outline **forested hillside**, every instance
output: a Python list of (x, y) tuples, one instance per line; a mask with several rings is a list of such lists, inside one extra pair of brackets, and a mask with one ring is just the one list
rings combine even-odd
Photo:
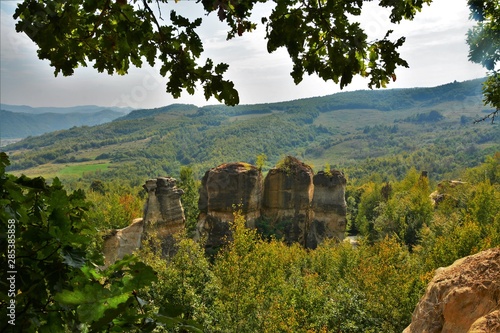
[(257, 155), (264, 154), (267, 158), (264, 171), (286, 155), (296, 156), (320, 169), (327, 164), (344, 170), (353, 180), (379, 173), (385, 178), (401, 177), (412, 167), (428, 171), (432, 180), (456, 176), (459, 169), (480, 164), (486, 155), (494, 153), (500, 145), (500, 132), (495, 124), (473, 124), (473, 120), (490, 111), (484, 108), (481, 97), (481, 79), (460, 83), (456, 82), (433, 88), (424, 88), (346, 92), (329, 96), (278, 103), (235, 106), (215, 106), (173, 105), (156, 109), (135, 111), (113, 122), (91, 127), (85, 126), (29, 138), (7, 147), (12, 163), (10, 170), (16, 173), (37, 174), (88, 179), (132, 179), (139, 185), (145, 178), (163, 175), (178, 175), (182, 166), (190, 166), (198, 178), (207, 169), (224, 162), (239, 161), (255, 163)]

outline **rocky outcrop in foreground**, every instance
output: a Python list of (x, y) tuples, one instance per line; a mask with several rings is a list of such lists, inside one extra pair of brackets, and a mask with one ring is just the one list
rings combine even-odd
[(425, 294), (417, 305), (412, 317), (412, 323), (402, 333), (473, 333), (500, 332), (500, 248), (494, 248), (458, 260), (450, 266), (438, 269), (434, 277), (428, 286)]

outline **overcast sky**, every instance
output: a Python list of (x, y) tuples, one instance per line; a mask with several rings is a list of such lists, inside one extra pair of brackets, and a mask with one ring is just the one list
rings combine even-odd
[[(217, 104), (215, 100), (205, 101), (202, 88), (193, 96), (184, 93), (179, 99), (174, 99), (165, 93), (165, 79), (159, 75), (156, 68), (131, 69), (127, 76), (110, 76), (96, 71), (92, 68), (78, 68), (72, 77), (55, 77), (48, 61), (42, 61), (37, 58), (35, 45), (26, 35), (15, 33), (13, 15), (17, 1), (1, 0), (1, 26), (0, 103), (35, 106), (74, 106), (79, 105), (124, 106), (135, 108), (159, 107), (174, 103), (190, 103), (198, 105)], [(468, 47), (465, 42), (466, 32), (473, 24), (470, 20), (466, 0), (435, 0), (430, 6), (426, 6), (413, 20), (391, 27), (387, 23), (388, 12), (376, 7), (376, 1), (365, 4), (361, 23), (368, 33), (370, 39), (381, 39), (389, 27), (394, 29), (393, 37), (406, 36), (406, 44), (400, 49), (403, 59), (408, 61), (410, 69), (401, 68), (396, 71), (397, 81), (390, 84), (388, 88), (429, 87), (456, 81), (462, 81), (485, 76), (486, 72), (482, 67), (467, 61)], [(233, 80), (239, 92), (241, 104), (265, 103), (332, 94), (341, 91), (332, 81), (325, 82), (314, 76), (304, 78), (303, 82), (296, 86), (289, 74), (292, 69), (292, 63), (284, 49), (268, 55), (264, 38), (265, 33), (263, 28), (230, 41), (225, 41), (227, 27), (218, 21), (217, 16), (213, 13), (204, 17), (204, 23), (198, 32), (204, 41), (206, 57), (212, 58), (215, 63), (225, 62), (230, 65), (226, 78)], [(181, 13), (192, 15), (203, 15), (198, 3), (181, 1), (170, 6)], [(357, 78), (345, 90), (367, 89), (367, 81)], [(255, 22), (260, 22), (260, 15), (269, 11), (271, 7), (267, 4), (258, 6)]]

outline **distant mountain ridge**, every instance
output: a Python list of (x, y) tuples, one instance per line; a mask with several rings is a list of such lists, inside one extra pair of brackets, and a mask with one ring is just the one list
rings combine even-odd
[(86, 105), (66, 107), (33, 107), (25, 105), (12, 105), (8, 104), (0, 103), (0, 109), (13, 112), (28, 113), (32, 114), (51, 113), (56, 113), (60, 114), (69, 113), (93, 113), (105, 110), (109, 110), (125, 114), (133, 110), (133, 108), (127, 107), (106, 107), (94, 105)]
[(434, 87), (375, 90), (361, 90), (346, 92), (341, 92), (327, 96), (307, 98), (289, 101), (243, 105), (231, 107), (223, 105), (211, 105), (200, 107), (190, 104), (172, 104), (167, 106), (151, 109), (136, 109), (114, 121), (129, 120), (152, 117), (162, 114), (182, 115), (197, 114), (220, 114), (232, 116), (255, 114), (264, 114), (279, 111), (288, 111), (301, 108), (313, 108), (320, 112), (327, 112), (339, 110), (372, 109), (382, 111), (398, 110), (419, 107), (428, 107), (449, 101), (464, 102), (468, 99), (482, 99), (482, 85), (484, 78), (460, 82), (454, 82)]
[[(81, 112), (59, 113), (52, 112), (48, 113), (32, 113), (16, 112), (0, 109), (0, 138), (5, 139), (11, 139), (24, 138), (30, 136), (35, 136), (50, 132), (71, 128), (77, 126), (92, 126), (102, 124), (113, 120), (124, 115), (124, 113), (108, 109), (102, 109), (98, 111), (91, 111), (87, 108), (87, 112)], [(74, 109), (84, 110), (76, 107)]]

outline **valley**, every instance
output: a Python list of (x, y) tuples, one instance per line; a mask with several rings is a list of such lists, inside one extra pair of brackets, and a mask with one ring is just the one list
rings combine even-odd
[[(199, 178), (204, 171), (221, 163), (241, 161), (255, 164), (256, 155), (266, 155), (265, 171), (286, 155), (295, 156), (309, 163), (317, 171), (327, 165), (344, 170), (351, 179), (360, 179), (376, 172), (386, 179), (401, 178), (411, 167), (427, 171), (433, 180), (456, 177), (461, 168), (477, 165), (488, 155), (498, 151), (500, 144), (498, 125), (486, 123), (473, 124), (473, 120), (490, 111), (481, 104), (481, 80), (459, 82), (433, 88), (420, 88), (377, 91), (361, 91), (342, 93), (329, 96), (277, 103), (230, 107), (224, 106), (197, 106), (176, 104), (156, 109), (134, 111), (113, 121), (100, 125), (79, 127), (28, 138), (6, 147), (12, 162), (9, 170), (16, 174), (26, 173), (32, 175), (41, 170), (47, 178), (57, 176), (69, 180), (81, 179), (90, 182), (93, 178), (116, 179), (133, 179), (136, 184), (146, 178), (167, 175), (177, 176), (182, 166), (189, 166)], [(98, 165), (103, 163), (109, 167), (99, 169), (98, 174), (92, 175), (92, 167), (85, 169), (87, 165)], [(63, 172), (68, 163), (81, 168), (82, 172)], [(428, 120), (430, 114), (438, 118)]]

